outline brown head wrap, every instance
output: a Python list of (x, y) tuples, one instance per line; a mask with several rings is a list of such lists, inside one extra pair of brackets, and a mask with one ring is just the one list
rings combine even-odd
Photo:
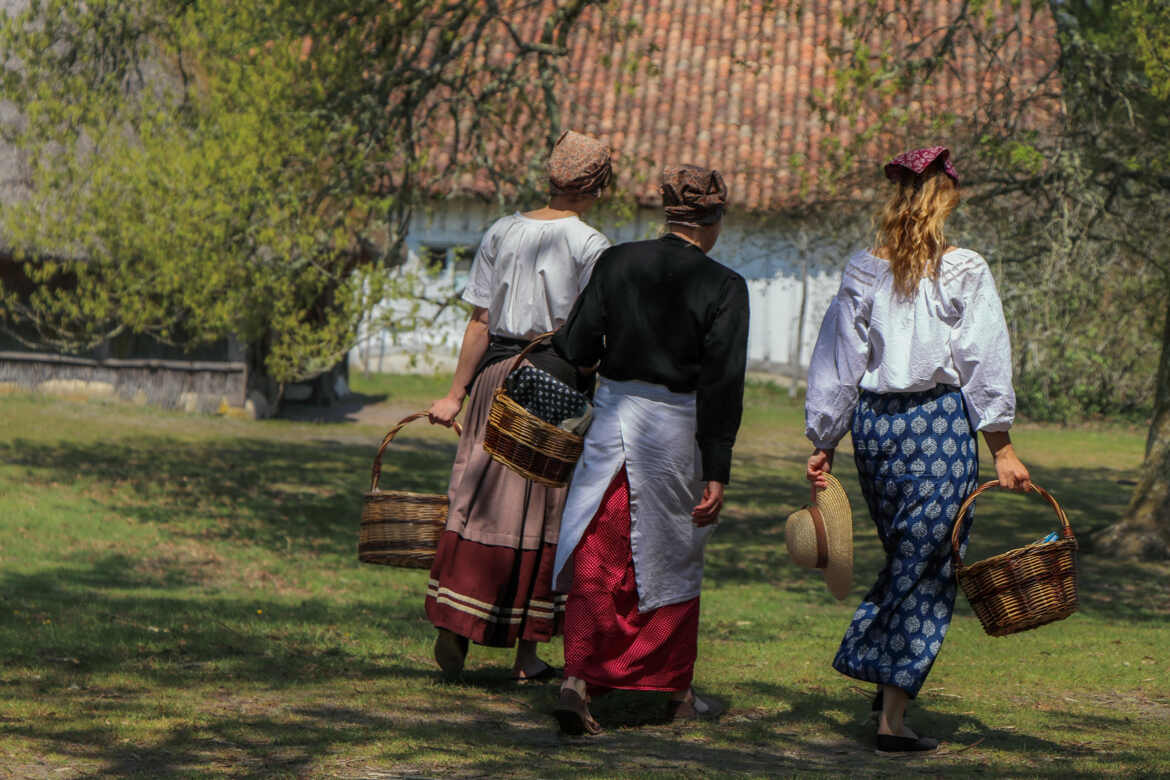
[(717, 171), (692, 165), (671, 165), (664, 169), (661, 188), (664, 210), (668, 222), (696, 227), (713, 224), (721, 219), (726, 206), (728, 191), (721, 174)]
[(596, 139), (567, 129), (561, 134), (550, 155), (547, 166), (552, 194), (585, 195), (598, 195), (610, 182), (612, 175), (610, 148)]

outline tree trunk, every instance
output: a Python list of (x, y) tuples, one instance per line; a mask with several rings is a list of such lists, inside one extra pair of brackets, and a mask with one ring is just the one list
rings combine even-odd
[(1097, 533), (1093, 538), (1094, 548), (1111, 557), (1153, 560), (1170, 560), (1170, 298), (1168, 298), (1168, 308), (1155, 387), (1154, 413), (1147, 439), (1145, 460), (1142, 472), (1125, 515), (1121, 521)]

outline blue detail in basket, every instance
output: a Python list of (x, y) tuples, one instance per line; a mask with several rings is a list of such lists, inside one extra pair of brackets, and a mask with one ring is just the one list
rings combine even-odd
[(1054, 542), (1058, 540), (1058, 535), (1056, 532), (1052, 532), (1043, 538), (1032, 543), (1035, 544), (1042, 544), (1047, 543)]

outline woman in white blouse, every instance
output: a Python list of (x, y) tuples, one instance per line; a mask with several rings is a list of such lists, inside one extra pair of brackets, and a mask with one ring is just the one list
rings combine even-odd
[(999, 297), (986, 261), (974, 251), (948, 247), (943, 235), (944, 222), (959, 202), (958, 177), (946, 147), (933, 147), (905, 153), (886, 164), (885, 173), (895, 184), (879, 216), (876, 250), (858, 252), (848, 261), (839, 290), (825, 315), (810, 365), (806, 406), (806, 434), (816, 448), (807, 463), (807, 477), (817, 487), (824, 487), (838, 442), (849, 429), (863, 493), (887, 555), (887, 562), (855, 614), (832, 665), (843, 674), (880, 685), (873, 709), (880, 710), (876, 742), (879, 753), (934, 750), (938, 740), (916, 735), (903, 724), (907, 701), (917, 695), (938, 653), (952, 616), (956, 587), (949, 556), (951, 529), (960, 504), (978, 482), (976, 431), (982, 431), (1002, 487), (1025, 490), (1030, 476), (1013, 449), (1008, 432), (1014, 417), (1010, 343)]
[[(431, 571), (425, 604), (427, 615), (437, 630), (434, 659), (448, 677), (461, 673), (470, 642), (488, 646), (517, 648), (512, 674), (517, 681), (554, 678), (560, 674), (537, 656), (537, 647), (562, 631), (565, 596), (552, 592), (551, 580), (566, 489), (537, 485), (495, 461), (482, 447), (493, 393), (509, 372), (515, 355), (535, 336), (560, 328), (589, 279), (598, 256), (610, 245), (605, 236), (581, 220), (611, 180), (610, 152), (605, 143), (567, 130), (556, 143), (547, 164), (551, 197), (547, 207), (500, 218), (484, 233), (462, 298), (473, 307), (449, 394), (433, 402), (428, 412), (432, 421), (450, 426), (471, 394), (449, 486), (449, 513)], [(581, 374), (547, 345), (528, 354), (527, 361), (569, 385), (584, 383)]]

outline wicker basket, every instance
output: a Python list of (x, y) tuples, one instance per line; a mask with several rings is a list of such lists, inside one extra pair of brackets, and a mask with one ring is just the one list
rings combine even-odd
[(1069, 616), (1076, 610), (1078, 603), (1076, 554), (1078, 546), (1065, 512), (1051, 494), (1034, 484), (1029, 487), (1049, 502), (1060, 521), (1059, 537), (1056, 541), (1030, 544), (969, 565), (962, 564), (959, 546), (959, 536), (964, 518), (977, 496), (1000, 483), (994, 480), (983, 484), (969, 495), (958, 511), (952, 535), (952, 558), (956, 575), (964, 593), (979, 618), (986, 633), (992, 636), (1003, 636), (1031, 629)]
[[(575, 465), (583, 449), (583, 438), (553, 425), (534, 415), (508, 396), (502, 383), (495, 391), (486, 425), (483, 446), (493, 459), (534, 482), (553, 487), (563, 487), (569, 482)], [(517, 355), (508, 374), (516, 370), (530, 351), (542, 341), (552, 336), (551, 332), (537, 337)]]
[[(383, 491), (378, 487), (383, 453), (398, 432), (412, 421), (427, 417), (427, 412), (419, 412), (403, 418), (384, 436), (373, 463), (370, 491), (365, 494), (362, 508), (358, 550), (360, 562), (409, 568), (430, 568), (447, 518), (449, 501), (446, 494), (428, 494), (400, 491)], [(455, 422), (454, 431), (461, 435), (462, 428)]]

